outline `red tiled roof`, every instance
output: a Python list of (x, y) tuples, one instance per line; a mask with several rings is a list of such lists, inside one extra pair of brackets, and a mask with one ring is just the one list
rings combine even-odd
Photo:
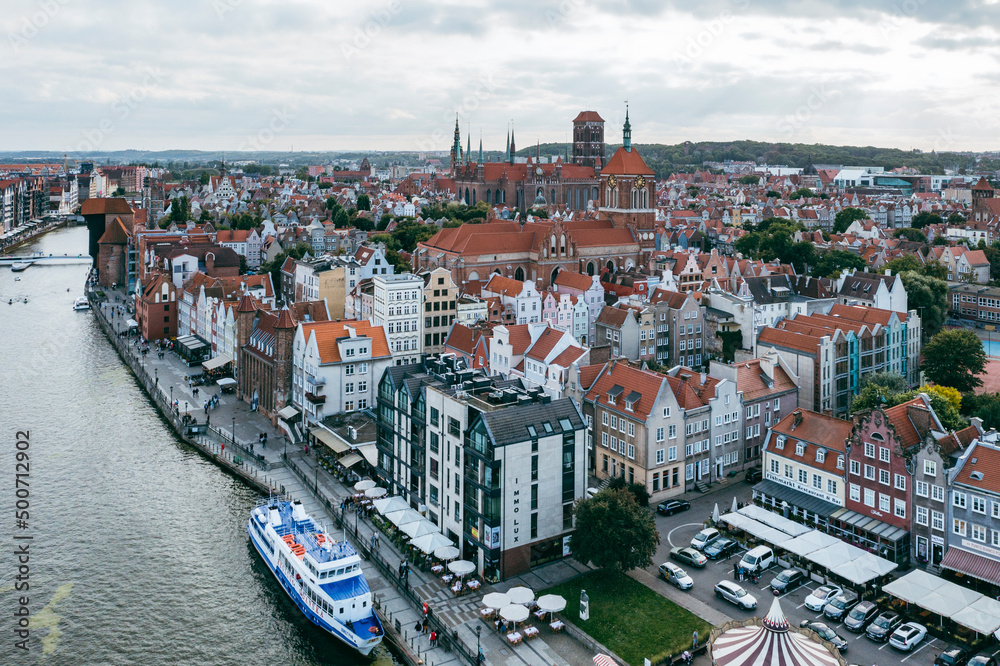
[(555, 347), (563, 337), (565, 332), (549, 327), (542, 332), (531, 346), (526, 352), (526, 356), (535, 360), (544, 361), (547, 356)]
[(593, 283), (593, 279), (591, 276), (565, 270), (563, 270), (558, 273), (554, 282), (558, 287), (565, 287), (581, 291), (586, 291), (590, 289)]
[(128, 233), (120, 217), (115, 217), (99, 240), (99, 244), (106, 244), (127, 245), (129, 238)]
[(129, 215), (133, 214), (133, 210), (126, 200), (122, 198), (87, 198), (81, 206), (81, 215), (114, 214), (124, 214)]
[(760, 365), (761, 359), (758, 358), (736, 364), (737, 374), (737, 390), (742, 393), (744, 402), (754, 401), (768, 395), (783, 393), (795, 388), (795, 384), (780, 365), (775, 364), (773, 371), (773, 386), (769, 387), (763, 378), (763, 371)]
[[(797, 409), (783, 418), (771, 428), (774, 433), (785, 435), (787, 439), (782, 449), (776, 448), (776, 437), (768, 440), (767, 451), (834, 474), (844, 474), (843, 470), (837, 468), (837, 454), (846, 452), (845, 442), (850, 437), (854, 424), (850, 421), (845, 421), (804, 409)], [(829, 450), (834, 455), (827, 455), (822, 463), (816, 462), (816, 450), (820, 447)], [(796, 446), (800, 442), (804, 444), (803, 455), (797, 455)], [(797, 414), (801, 416), (801, 421), (795, 425)]]
[[(633, 415), (640, 420), (644, 421), (648, 418), (663, 384), (668, 378), (661, 374), (639, 369), (625, 363), (612, 363), (607, 366), (607, 371), (603, 372), (588, 393), (586, 398), (609, 409), (628, 415)], [(626, 410), (625, 397), (634, 390), (640, 394), (640, 398), (631, 412)], [(614, 405), (609, 403), (608, 394), (616, 384), (624, 389)]]
[(577, 361), (585, 354), (585, 350), (576, 346), (569, 346), (552, 360), (549, 364), (561, 367), (569, 367), (572, 363)]
[(529, 324), (519, 324), (517, 325), (510, 325), (506, 327), (508, 331), (508, 342), (511, 346), (514, 355), (523, 355), (531, 343)]
[[(978, 445), (967, 455), (968, 459), (963, 465), (955, 479), (955, 483), (961, 483), (992, 492), (1000, 492), (1000, 450), (988, 446)], [(981, 472), (983, 479), (975, 479), (970, 475), (974, 472)], [(977, 461), (973, 464), (973, 459)]]
[(602, 175), (606, 174), (621, 175), (638, 175), (651, 176), (656, 175), (654, 171), (648, 167), (635, 148), (628, 151), (623, 147), (619, 147), (607, 164), (601, 171)]
[(598, 112), (594, 111), (582, 111), (574, 118), (573, 122), (605, 122)]
[(932, 413), (929, 407), (924, 403), (923, 398), (918, 397), (885, 410), (886, 419), (894, 428), (902, 448), (907, 449), (921, 442), (923, 436), (911, 417), (910, 410), (913, 408)]
[(519, 295), (524, 288), (524, 282), (496, 274), (492, 274), (483, 290), (493, 293), (501, 294), (508, 297), (515, 297)]
[[(311, 335), (315, 335), (321, 363), (334, 363), (342, 361), (337, 340), (350, 335), (348, 328), (353, 328), (358, 338), (365, 337), (372, 339), (372, 359), (391, 357), (384, 329), (381, 325), (376, 326), (367, 321), (338, 320), (302, 324), (304, 338), (308, 341)], [(281, 317), (275, 327), (281, 329)], [(282, 310), (282, 318), (287, 314), (287, 310)]]

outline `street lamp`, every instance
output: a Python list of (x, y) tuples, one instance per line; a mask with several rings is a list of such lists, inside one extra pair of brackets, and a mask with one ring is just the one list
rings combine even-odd
[(235, 415), (232, 419), (232, 438), (233, 448), (235, 449), (236, 438), (235, 435)]
[(481, 664), (483, 660), (482, 658), (483, 656), (481, 651), (480, 642), (480, 637), (482, 629), (482, 625), (478, 624), (476, 628), (477, 642), (477, 653), (476, 657), (477, 661), (477, 664)]

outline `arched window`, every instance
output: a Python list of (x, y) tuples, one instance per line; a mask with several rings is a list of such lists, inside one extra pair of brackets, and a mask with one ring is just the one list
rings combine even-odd
[(487, 188), (486, 193), (486, 203), (488, 204), (492, 204), (492, 190)]
[(556, 256), (557, 253), (556, 238), (554, 234), (552, 234), (551, 237), (551, 256)]
[(550, 284), (554, 284), (556, 280), (558, 274), (560, 270), (560, 267), (556, 267), (552, 272), (550, 278)]
[(474, 205), (476, 204), (477, 194), (477, 192), (474, 188), (472, 191), (472, 199), (471, 204)]
[(631, 192), (631, 208), (635, 209), (639, 207), (639, 189), (633, 188)]
[(591, 195), (590, 199), (594, 201), (595, 203), (597, 202), (599, 197), (598, 189), (596, 186), (592, 188)]
[(566, 243), (565, 234), (560, 235), (560, 255), (565, 257), (566, 253)]
[(467, 205), (470, 199), (470, 192), (468, 188), (466, 188), (465, 191), (465, 195), (464, 199)]
[(594, 263), (593, 261), (589, 261), (586, 268), (586, 271), (589, 276), (593, 276), (595, 273), (595, 268)]
[(471, 281), (475, 280), (479, 280), (479, 276), (477, 271), (473, 271), (468, 274), (468, 280)]
[(523, 268), (519, 267), (515, 270), (514, 279), (520, 281), (524, 282), (525, 274)]
[(554, 188), (551, 190), (549, 203), (553, 205), (557, 205), (556, 195), (556, 191)]
[(506, 191), (504, 190), (500, 190), (499, 192), (499, 196), (500, 200), (499, 203), (505, 204), (506, 202)]
[(615, 268), (615, 265), (613, 260), (609, 260), (606, 265), (607, 269), (611, 272), (614, 272)]

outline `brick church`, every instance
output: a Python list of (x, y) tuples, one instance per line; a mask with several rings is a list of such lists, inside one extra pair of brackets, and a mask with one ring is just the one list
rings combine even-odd
[[(505, 200), (523, 204), (525, 193), (533, 193), (539, 205), (568, 203), (571, 211), (592, 201), (596, 209), (568, 220), (536, 219), (529, 223), (495, 219), (485, 224), (467, 224), (440, 232), (417, 247), (413, 260), (416, 270), (448, 267), (457, 283), (488, 279), (494, 273), (523, 281), (532, 280), (541, 290), (549, 287), (561, 269), (595, 276), (605, 270), (616, 271), (645, 265), (655, 248), (655, 175), (631, 144), (631, 126), (627, 112), (623, 132), (623, 144), (610, 159), (604, 160), (603, 121), (595, 111), (581, 112), (574, 123), (573, 164), (540, 164), (532, 162), (513, 164), (513, 135), (509, 140), (507, 163), (463, 162), (458, 133), (452, 150), (453, 170), (463, 198), (471, 204), (482, 199), (493, 205), (504, 205)], [(575, 185), (564, 177), (566, 169), (583, 170), (590, 174), (584, 199), (576, 200)], [(499, 182), (487, 179), (486, 175), (500, 174)]]

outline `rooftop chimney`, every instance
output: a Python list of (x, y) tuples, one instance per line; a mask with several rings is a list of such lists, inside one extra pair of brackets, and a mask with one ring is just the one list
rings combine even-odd
[(802, 422), (803, 418), (801, 410), (797, 409), (793, 412), (793, 416), (792, 431)]

